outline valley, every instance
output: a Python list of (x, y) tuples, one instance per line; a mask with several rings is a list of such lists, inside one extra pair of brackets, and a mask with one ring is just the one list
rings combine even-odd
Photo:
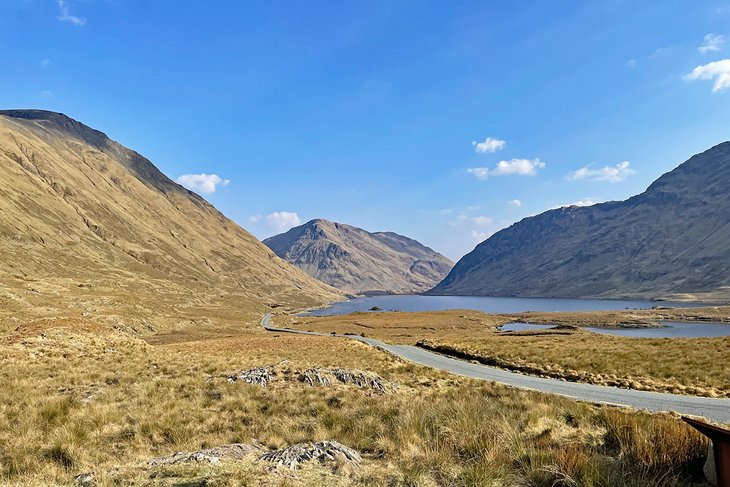
[[(169, 180), (144, 157), (64, 115), (39, 111), (0, 111), (0, 206), (0, 250), (0, 482), (4, 485), (148, 486), (215, 485), (558, 485), (567, 478), (581, 485), (613, 485), (700, 485), (708, 442), (666, 409), (697, 413), (723, 423), (722, 405), (730, 392), (724, 359), (730, 348), (729, 338), (639, 340), (592, 334), (581, 329), (592, 325), (650, 326), (658, 320), (730, 321), (726, 307), (624, 309), (630, 302), (595, 302), (605, 311), (581, 311), (592, 302), (561, 302), (562, 312), (527, 312), (524, 303), (510, 313), (490, 314), (475, 310), (355, 313), (332, 316), (301, 316), (296, 313), (342, 301), (353, 287), (334, 288), (293, 267), (197, 195)], [(426, 290), (451, 263), (418, 243), (394, 234), (372, 234), (339, 224), (328, 224), (366, 239), (382, 238), (411, 248), (391, 261), (381, 241), (372, 262), (391, 262), (391, 287), (367, 284), (358, 288), (391, 292)], [(512, 322), (555, 324), (555, 330), (502, 332), (497, 327)], [(301, 335), (260, 327), (261, 317), (271, 313), (274, 326), (325, 333)], [(333, 333), (385, 341), (382, 350)], [(607, 395), (622, 396), (631, 409), (605, 404)], [(580, 402), (565, 396), (584, 386), (593, 391)], [(650, 391), (675, 394), (662, 402), (644, 401)], [(376, 282), (379, 277), (357, 262), (351, 267)]]

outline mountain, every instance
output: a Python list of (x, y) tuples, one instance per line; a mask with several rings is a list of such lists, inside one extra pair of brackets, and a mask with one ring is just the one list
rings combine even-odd
[(303, 270), (311, 276), (342, 290), (358, 293), (380, 293), (409, 294), (422, 292), (431, 288), (445, 276), (454, 264), (449, 259), (414, 240), (391, 232), (370, 233), (362, 229), (321, 219), (316, 219), (281, 234), (262, 241), (279, 256)]
[[(109, 139), (106, 135), (59, 113), (34, 110), (0, 110), (0, 310), (0, 319), (48, 310), (47, 316), (61, 316), (71, 311), (92, 314), (126, 309), (147, 320), (166, 312), (171, 323), (189, 308), (206, 308), (209, 317), (231, 305), (241, 313), (258, 313), (271, 304), (299, 307), (321, 305), (342, 295), (278, 258), (265, 246), (199, 196), (170, 180), (146, 158)], [(16, 312), (7, 312), (11, 304)]]
[(437, 295), (472, 295), (574, 297), (631, 297), (658, 298), (667, 296), (710, 299), (727, 296), (730, 284), (730, 142), (725, 142), (691, 158), (653, 183), (644, 193), (621, 202), (611, 202), (585, 207), (564, 207), (527, 218), (493, 235), (460, 260), (445, 279), (429, 293)]

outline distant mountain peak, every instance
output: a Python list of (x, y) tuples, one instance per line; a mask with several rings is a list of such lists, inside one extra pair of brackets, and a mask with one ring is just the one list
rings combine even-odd
[(416, 241), (392, 232), (381, 232), (371, 233), (357, 227), (322, 219), (314, 219), (283, 233), (263, 241), (279, 256), (324, 282), (344, 290), (357, 293), (388, 293), (407, 294), (425, 291), (440, 281), (454, 264), (449, 259)]

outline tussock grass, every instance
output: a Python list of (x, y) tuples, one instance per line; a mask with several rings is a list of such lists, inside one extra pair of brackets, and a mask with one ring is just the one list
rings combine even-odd
[[(594, 407), (564, 399), (456, 378), (402, 362), (353, 341), (314, 337), (276, 336), (255, 331), (222, 339), (217, 332), (211, 338), (151, 345), (127, 335), (98, 328), (69, 327), (34, 329), (0, 349), (0, 485), (72, 485), (75, 474), (94, 471), (100, 485), (362, 485), (385, 486), (400, 485), (651, 486), (692, 484), (707, 450), (704, 440), (676, 417)], [(257, 442), (266, 448), (282, 448), (298, 442), (334, 439), (361, 452), (366, 460), (360, 469), (310, 466), (298, 472), (270, 471), (265, 465), (248, 462), (149, 468), (144, 462), (151, 457), (236, 442)], [(369, 369), (400, 385), (397, 394), (377, 395), (352, 387), (312, 388), (299, 384), (282, 382), (267, 388), (225, 381), (225, 372), (286, 360), (291, 367), (334, 366)]]

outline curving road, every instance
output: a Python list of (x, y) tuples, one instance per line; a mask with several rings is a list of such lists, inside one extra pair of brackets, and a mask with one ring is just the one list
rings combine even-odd
[(408, 345), (393, 345), (384, 343), (374, 339), (352, 335), (338, 335), (274, 327), (270, 322), (271, 314), (265, 314), (260, 323), (267, 331), (347, 338), (353, 339), (384, 350), (393, 355), (414, 363), (466, 377), (497, 382), (511, 386), (555, 394), (589, 402), (636, 408), (656, 412), (666, 412), (670, 411), (693, 416), (701, 416), (713, 421), (730, 424), (730, 399), (720, 399), (640, 391), (543, 378), (516, 373), (501, 369), (472, 363), (452, 358)]

